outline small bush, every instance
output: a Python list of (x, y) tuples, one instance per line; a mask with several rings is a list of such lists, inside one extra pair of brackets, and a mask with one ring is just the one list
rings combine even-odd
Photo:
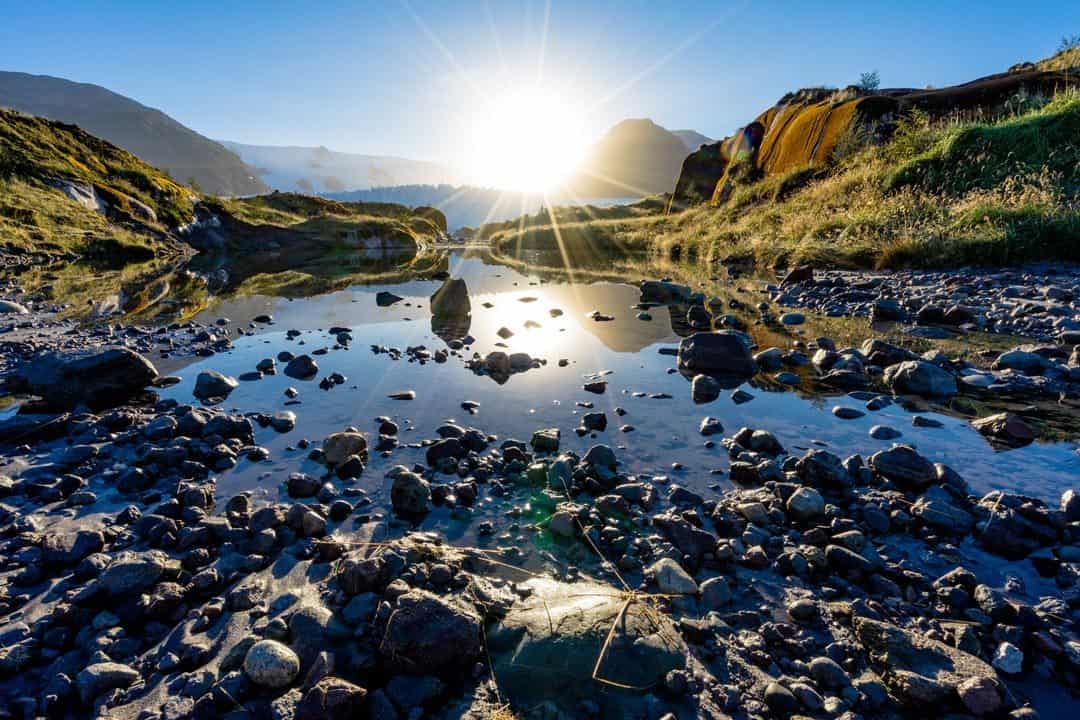
[(876, 92), (880, 86), (880, 76), (876, 69), (869, 72), (865, 72), (861, 73), (859, 81), (856, 85), (863, 91), (870, 93)]

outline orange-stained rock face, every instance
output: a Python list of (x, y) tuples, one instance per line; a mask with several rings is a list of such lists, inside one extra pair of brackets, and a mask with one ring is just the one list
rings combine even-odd
[(802, 167), (828, 163), (839, 138), (855, 123), (874, 124), (887, 129), (905, 111), (917, 108), (934, 117), (994, 111), (1021, 90), (1034, 94), (1052, 95), (1063, 87), (1080, 86), (1080, 75), (1025, 67), (1009, 72), (988, 76), (965, 84), (939, 89), (887, 89), (868, 96), (854, 87), (836, 91), (814, 88), (790, 93), (744, 128), (720, 142), (705, 146), (686, 158), (669, 205), (669, 211), (707, 202), (724, 202), (730, 193), (732, 183), (726, 174), (731, 161), (743, 155), (751, 154), (758, 169), (765, 176), (781, 174)]

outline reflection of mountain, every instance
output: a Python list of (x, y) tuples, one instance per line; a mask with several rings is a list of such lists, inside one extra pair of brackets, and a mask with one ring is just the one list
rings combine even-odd
[[(672, 329), (670, 318), (666, 312), (652, 312), (653, 320), (645, 321), (637, 319), (637, 310), (633, 307), (641, 297), (637, 287), (618, 283), (600, 282), (592, 284), (545, 286), (544, 291), (552, 304), (562, 309), (579, 324), (581, 328), (597, 338), (608, 348), (617, 352), (636, 352), (652, 344), (677, 340), (678, 336)], [(596, 309), (615, 318), (610, 321), (597, 322), (585, 316)]]
[(248, 164), (258, 169), (261, 180), (274, 189), (285, 191), (300, 191), (308, 193), (336, 193), (351, 189), (364, 189), (382, 185), (437, 183), (456, 182), (456, 176), (450, 169), (439, 164), (396, 157), (354, 154), (333, 151), (323, 147), (271, 146), (249, 145), (223, 140), (223, 145), (233, 151)]

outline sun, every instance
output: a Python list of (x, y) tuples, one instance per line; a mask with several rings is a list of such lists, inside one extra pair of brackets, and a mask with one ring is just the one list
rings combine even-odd
[(587, 145), (580, 113), (556, 93), (542, 88), (527, 87), (512, 90), (499, 95), (488, 103), (479, 103), (474, 110), (469, 129), (471, 135), (466, 162), (469, 175), (473, 183), (507, 190), (537, 192), (552, 190), (571, 175), (581, 161)]

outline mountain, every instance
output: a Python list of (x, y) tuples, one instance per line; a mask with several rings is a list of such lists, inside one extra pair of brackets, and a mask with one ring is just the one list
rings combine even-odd
[(14, 72), (0, 72), (0, 106), (47, 118), (77, 125), (87, 132), (133, 153), (151, 165), (164, 169), (179, 182), (193, 182), (206, 192), (230, 196), (262, 193), (268, 189), (236, 155), (217, 143), (188, 128), (162, 112), (96, 85), (75, 82), (55, 77)]
[(630, 198), (670, 192), (674, 186), (688, 151), (683, 139), (648, 119), (627, 119), (615, 125), (591, 149), (575, 175), (566, 184), (567, 193), (582, 198), (605, 197)]
[(443, 212), (449, 228), (476, 227), (484, 223), (498, 222), (537, 212), (544, 204), (543, 194), (506, 191), (490, 188), (444, 184), (438, 185), (423, 185), (419, 184), (376, 188), (338, 193), (327, 193), (326, 197), (341, 201), (357, 202), (382, 202), (397, 203), (410, 207), (432, 206)]
[(694, 130), (676, 130), (671, 132), (682, 140), (688, 151), (693, 152), (697, 150), (703, 145), (712, 144), (714, 140)]
[(398, 185), (454, 183), (458, 179), (450, 169), (434, 163), (395, 157), (353, 154), (334, 151), (321, 147), (269, 146), (251, 145), (222, 140), (223, 145), (233, 151), (245, 162), (255, 168), (259, 178), (275, 190), (311, 193), (336, 193), (351, 190)]

